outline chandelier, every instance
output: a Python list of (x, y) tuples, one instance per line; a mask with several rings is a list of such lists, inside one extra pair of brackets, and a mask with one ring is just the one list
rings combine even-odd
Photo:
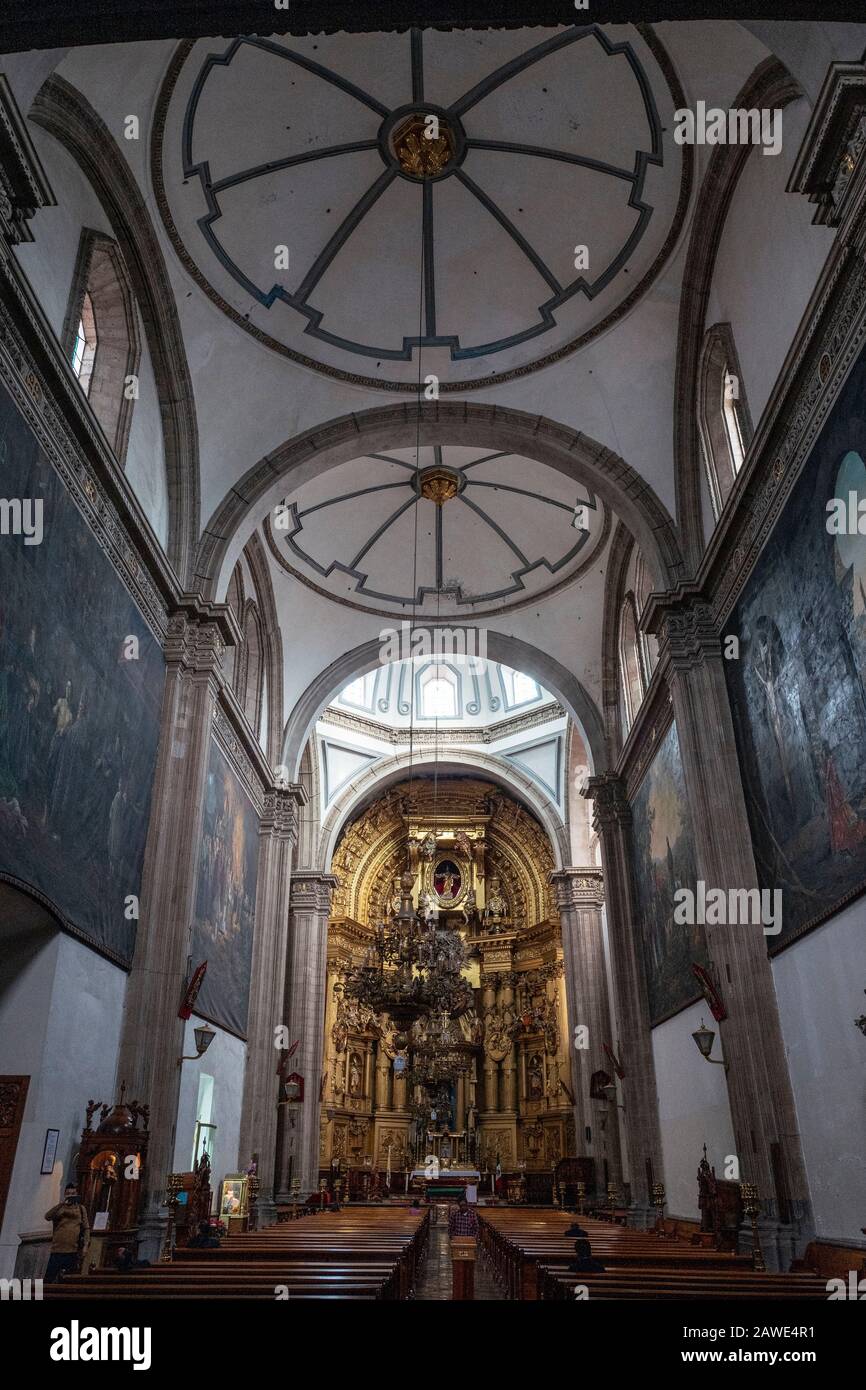
[[(345, 993), (378, 1014), (387, 1014), (400, 1032), (395, 1040), (401, 1049), (410, 1041), (402, 1033), (426, 1015), (435, 1015), (440, 1022), (426, 1026), (421, 1032), (428, 1052), (445, 1048), (441, 1020), (456, 1019), (472, 1007), (474, 1002), (472, 986), (461, 974), (465, 961), (465, 948), (460, 932), (441, 923), (437, 910), (428, 905), (423, 912), (416, 911), (412, 903), (413, 873), (409, 869), (401, 875), (401, 906), (392, 917), (379, 923), (362, 963), (347, 972)], [(464, 1042), (458, 1028), (457, 1044)]]
[(467, 1041), (455, 1020), (449, 1014), (446, 1007), (435, 1011), (428, 1017), (419, 1021), (413, 1028), (412, 1041), (414, 1060), (411, 1078), (414, 1082), (428, 1088), (439, 1083), (451, 1083), (470, 1070), (474, 1048), (472, 1044)]

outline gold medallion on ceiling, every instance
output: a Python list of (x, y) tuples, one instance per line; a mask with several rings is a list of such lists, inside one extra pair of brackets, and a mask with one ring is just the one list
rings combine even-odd
[[(394, 154), (403, 172), (415, 178), (432, 178), (438, 176), (454, 158), (456, 147), (453, 132), (442, 117), (426, 117), (419, 112), (410, 116), (395, 129), (392, 139)], [(431, 127), (429, 122), (434, 120), (437, 124)]]
[(455, 496), (460, 488), (460, 479), (454, 471), (440, 466), (434, 466), (421, 471), (418, 480), (418, 485), (421, 495), (440, 506)]

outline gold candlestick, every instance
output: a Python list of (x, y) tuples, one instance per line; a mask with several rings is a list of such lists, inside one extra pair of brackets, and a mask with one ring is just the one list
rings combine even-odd
[(175, 1217), (178, 1195), (182, 1187), (183, 1181), (181, 1174), (168, 1174), (166, 1192), (166, 1204), (168, 1208), (168, 1220), (164, 1245), (160, 1258), (160, 1263), (171, 1263), (173, 1259), (173, 1252), (175, 1228)]
[(657, 1214), (655, 1226), (656, 1233), (661, 1237), (665, 1237), (664, 1220), (664, 1208), (666, 1200), (665, 1186), (661, 1183), (654, 1183), (651, 1190), (652, 1200), (657, 1210)]
[(740, 1183), (740, 1192), (744, 1213), (751, 1220), (753, 1245), (752, 1258), (753, 1269), (762, 1272), (766, 1270), (766, 1266), (758, 1232), (758, 1217), (760, 1213), (760, 1203), (758, 1189), (754, 1183)]

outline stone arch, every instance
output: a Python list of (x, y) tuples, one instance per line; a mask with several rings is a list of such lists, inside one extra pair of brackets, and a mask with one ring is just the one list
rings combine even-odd
[(567, 831), (559, 811), (552, 801), (542, 796), (532, 780), (494, 755), (474, 751), (451, 749), (437, 760), (434, 749), (415, 750), (413, 757), (407, 750), (385, 759), (366, 769), (341, 792), (324, 818), (316, 852), (316, 865), (321, 872), (328, 872), (341, 831), (363, 804), (398, 782), (405, 781), (410, 773), (432, 770), (435, 765), (440, 778), (473, 771), (495, 782), (527, 807), (540, 823), (550, 841), (557, 870), (569, 862), (569, 848)]
[(80, 166), (104, 209), (127, 270), (148, 343), (162, 418), (169, 507), (168, 557), (184, 585), (192, 567), (199, 527), (199, 466), (198, 435), (192, 386), (175, 300), (160, 246), (138, 184), (109, 130), (85, 97), (71, 84), (55, 73), (40, 87), (28, 116), (60, 142)]
[[(693, 572), (698, 569), (704, 549), (703, 524), (701, 508), (701, 462), (698, 411), (698, 384), (708, 305), (716, 261), (728, 212), (739, 179), (753, 146), (735, 143), (714, 146), (697, 199), (683, 277), (680, 302), (675, 382), (674, 457), (677, 503), (677, 521), (685, 555)], [(799, 86), (777, 58), (769, 57), (757, 67), (730, 106), (735, 109), (761, 109), (782, 108), (803, 94)]]
[[(558, 699), (580, 730), (594, 771), (601, 771), (608, 765), (602, 721), (596, 705), (575, 676), (552, 657), (521, 639), (487, 629), (487, 655), (489, 659), (533, 676)], [(296, 780), (303, 751), (316, 720), (337, 693), (355, 676), (362, 675), (380, 664), (380, 641), (376, 637), (343, 654), (316, 677), (299, 699), (288, 719), (284, 736), (282, 761), (290, 780)]]
[(472, 445), (521, 454), (554, 468), (599, 493), (638, 538), (658, 588), (667, 589), (686, 575), (675, 524), (649, 485), (620, 456), (580, 432), (544, 417), (504, 407), (465, 402), (438, 401), (427, 404), (405, 403), (373, 408), (323, 423), (290, 440), (251, 467), (228, 492), (207, 523), (198, 548), (194, 585), (212, 599), (224, 592), (236, 556), (261, 517), (288, 492), (337, 465), (367, 453), (423, 445)]

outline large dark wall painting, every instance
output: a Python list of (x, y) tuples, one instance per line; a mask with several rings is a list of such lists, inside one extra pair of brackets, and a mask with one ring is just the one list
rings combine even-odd
[(42, 501), (42, 542), (26, 545), (24, 535), (10, 532), (11, 510), (5, 509), (0, 545), (0, 872), (43, 895), (76, 933), (125, 965), (132, 960), (137, 925), (127, 898), (139, 894), (159, 733), (164, 667), (161, 649), (68, 492), (6, 390), (0, 386), (0, 490), (4, 501)]
[(255, 809), (219, 746), (213, 741), (209, 756), (196, 893), (196, 912), (192, 942), (193, 966), (207, 960), (208, 966), (194, 1011), (241, 1037), (246, 1037), (254, 923), (258, 854), (259, 820)]
[(671, 723), (632, 800), (635, 880), (639, 929), (645, 965), (650, 1016), (653, 1026), (678, 1012), (700, 996), (691, 964), (708, 965), (704, 932), (700, 925), (679, 925), (674, 922), (675, 894), (680, 887), (695, 890), (697, 876), (695, 848), (688, 810), (676, 723)]
[(730, 620), (728, 630), (740, 638), (740, 659), (725, 662), (760, 886), (782, 889), (782, 933), (767, 940), (774, 953), (866, 888), (866, 536), (829, 533), (827, 503), (835, 496), (848, 501), (851, 491), (866, 503), (866, 358), (860, 358), (837, 401)]

